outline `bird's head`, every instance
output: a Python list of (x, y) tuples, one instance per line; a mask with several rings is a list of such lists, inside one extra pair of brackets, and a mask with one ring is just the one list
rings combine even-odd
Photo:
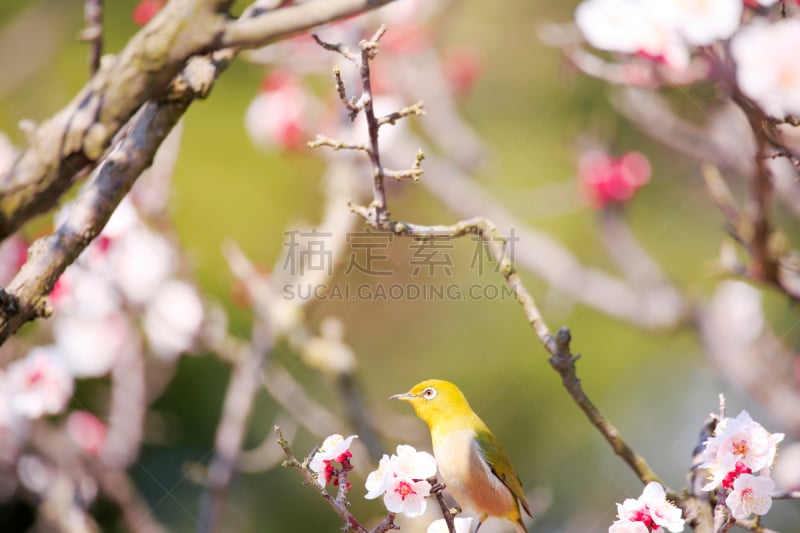
[(435, 379), (429, 379), (414, 386), (406, 393), (393, 395), (389, 399), (397, 399), (410, 403), (418, 416), (428, 424), (431, 428), (445, 421), (465, 415), (470, 415), (472, 411), (464, 395), (456, 385), (447, 381)]

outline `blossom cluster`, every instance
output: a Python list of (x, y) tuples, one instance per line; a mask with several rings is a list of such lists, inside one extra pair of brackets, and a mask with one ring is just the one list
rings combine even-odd
[[(77, 379), (102, 377), (110, 373), (118, 361), (144, 350), (158, 360), (169, 363), (194, 346), (205, 319), (204, 303), (194, 286), (179, 277), (177, 248), (171, 240), (148, 225), (131, 199), (126, 197), (120, 204), (103, 230), (57, 281), (49, 297), (53, 310), (52, 318), (48, 323), (51, 343), (32, 347), (24, 357), (11, 363), (5, 371), (0, 370), (0, 429), (23, 440), (28, 422), (63, 412), (71, 399)], [(88, 412), (73, 412), (67, 420), (67, 432), (77, 446), (92, 454), (100, 453), (107, 429), (100, 420)], [(11, 259), (15, 265), (2, 275), (7, 281), (25, 260), (25, 242), (18, 236), (7, 240), (0, 251), (0, 257)], [(55, 224), (62, 225), (72, 207), (69, 203), (56, 215)]]
[(682, 511), (666, 499), (666, 495), (662, 486), (656, 482), (649, 482), (638, 499), (627, 499), (621, 504), (617, 504), (618, 512), (618, 519), (609, 528), (609, 533), (646, 533), (658, 531), (662, 528), (674, 533), (682, 532), (684, 528), (684, 521), (682, 517)]
[(705, 442), (701, 458), (701, 468), (708, 469), (709, 481), (702, 489), (710, 491), (719, 489), (725, 504), (730, 510), (733, 517), (737, 519), (744, 519), (753, 514), (762, 515), (768, 512), (772, 503), (771, 493), (775, 490), (775, 485), (770, 476), (770, 471), (775, 459), (778, 445), (785, 436), (780, 433), (770, 434), (758, 423), (754, 421), (746, 411), (742, 411), (736, 418), (723, 418), (717, 426), (714, 435)]
[(139, 345), (138, 329), (132, 318), (138, 317), (150, 352), (156, 357), (167, 362), (174, 361), (178, 355), (191, 349), (203, 323), (204, 309), (202, 299), (193, 286), (178, 276), (179, 254), (173, 242), (144, 222), (132, 200), (126, 198), (120, 204), (101, 233), (59, 279), (49, 297), (53, 307), (53, 335), (55, 347), (75, 377), (97, 377), (107, 374), (124, 351)]
[[(436, 476), (437, 470), (435, 459), (430, 453), (419, 451), (409, 445), (397, 445), (396, 454), (388, 455), (384, 454), (377, 469), (369, 474), (365, 484), (367, 492), (364, 498), (373, 499), (383, 496), (383, 501), (388, 511), (412, 518), (421, 516), (426, 511), (427, 499), (431, 494), (432, 486), (428, 479)], [(339, 434), (332, 434), (326, 438), (309, 462), (309, 468), (316, 476), (317, 484), (324, 489), (329, 483), (339, 487), (342, 479), (346, 480), (347, 473), (352, 469), (350, 448), (357, 435), (352, 435), (346, 438)], [(468, 533), (471, 529), (473, 517), (454, 517), (455, 533)], [(427, 533), (444, 533), (448, 531), (445, 519), (438, 519), (429, 524)], [(351, 484), (347, 480), (345, 490), (350, 490)]]
[(384, 454), (379, 463), (378, 469), (369, 474), (366, 481), (367, 499), (373, 499), (383, 495), (384, 504), (389, 511), (397, 513), (402, 513), (409, 517), (421, 516), (426, 510), (426, 498), (430, 495), (432, 486), (427, 480), (436, 475), (437, 467), (434, 457), (426, 452), (418, 452), (410, 445), (398, 445), (397, 453), (390, 456)]
[[(693, 50), (710, 45), (717, 41), (730, 40), (732, 56), (736, 65), (736, 80), (741, 91), (760, 105), (766, 113), (778, 117), (800, 114), (800, 64), (795, 60), (793, 52), (800, 43), (800, 20), (788, 19), (771, 22), (765, 17), (743, 17), (744, 7), (770, 6), (777, 0), (744, 1), (740, 0), (713, 0), (698, 2), (691, 0), (585, 0), (576, 8), (575, 17), (577, 25), (590, 45), (601, 50), (645, 57), (677, 70), (687, 69)], [(743, 27), (742, 19), (750, 19)]]

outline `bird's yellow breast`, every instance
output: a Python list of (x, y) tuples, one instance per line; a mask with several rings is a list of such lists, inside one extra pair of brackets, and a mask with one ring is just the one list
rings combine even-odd
[(443, 480), (448, 490), (462, 509), (472, 511), (482, 515), (509, 517), (513, 520), (519, 517), (518, 507), (515, 499), (509, 490), (494, 474), (481, 456), (475, 437), (475, 429), (457, 429), (446, 431), (432, 431), (432, 441), (434, 454)]

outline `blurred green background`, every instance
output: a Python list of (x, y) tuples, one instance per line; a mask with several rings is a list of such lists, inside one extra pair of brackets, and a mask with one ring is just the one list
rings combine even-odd
[[(713, 287), (709, 265), (717, 253), (724, 222), (704, 195), (697, 165), (649, 141), (615, 114), (607, 100), (607, 85), (566, 72), (558, 52), (540, 43), (535, 28), (546, 21), (569, 21), (576, 2), (462, 0), (436, 31), (436, 41), (447, 44), (467, 43), (483, 51), (486, 68), (474, 91), (459, 103), (462, 114), (492, 150), (492, 165), (477, 179), (521, 219), (554, 234), (584, 262), (611, 268), (596, 231), (598, 213), (585, 209), (540, 215), (523, 202), (548, 186), (573, 187), (576, 140), (587, 132), (609, 139), (615, 153), (638, 148), (654, 162), (653, 179), (627, 208), (627, 217), (644, 246), (691, 295), (708, 295)], [(641, 486), (569, 399), (515, 301), (326, 302), (309, 307), (311, 324), (333, 314), (343, 318), (346, 338), (358, 355), (357, 377), (366, 402), (381, 415), (411, 415), (408, 406), (391, 404), (386, 398), (429, 376), (456, 381), (508, 450), (525, 486), (549, 495), (551, 502), (531, 530), (539, 532), (605, 531), (616, 515), (615, 502), (640, 494)], [(284, 231), (299, 220), (318, 221), (321, 177), (323, 162), (311, 153), (267, 153), (254, 148), (243, 127), (244, 110), (256, 93), (265, 69), (237, 60), (222, 77), (208, 100), (194, 104), (187, 115), (171, 207), (180, 238), (210, 299), (224, 303), (232, 315), (231, 330), (247, 336), (252, 316), (231, 302), (232, 277), (219, 250), (223, 241), (232, 238), (257, 262), (271, 265), (283, 250)], [(772, 432), (784, 429), (756, 403), (732, 389), (710, 367), (689, 329), (648, 334), (569, 301), (532, 276), (522, 273), (552, 329), (565, 324), (573, 330), (575, 350), (584, 354), (578, 367), (587, 393), (672, 488), (682, 487), (699, 428), (707, 414), (716, 409), (718, 392), (727, 393), (730, 412), (747, 409)], [(176, 531), (194, 531), (201, 488), (184, 475), (193, 463), (209, 461), (229, 368), (211, 356), (183, 358), (173, 382), (153, 408), (168, 425), (167, 438), (147, 444), (131, 472), (158, 519)], [(25, 142), (16, 125), (22, 119), (43, 120), (65, 105), (87, 79), (86, 47), (75, 40), (83, 24), (81, 0), (5, 1), (0, 4), (0, 32), (19, 17), (35, 15), (36, 25), (0, 48), (0, 126), (19, 146)], [(243, 532), (338, 531), (339, 520), (294, 472), (277, 467), (263, 473), (238, 475), (231, 490), (223, 531)], [(455, 219), (417, 185), (393, 187), (392, 211), (410, 220), (446, 223)], [(285, 365), (313, 396), (340, 413), (344, 410), (331, 382), (298, 363), (298, 357), (282, 344), (273, 358)], [(131, 20), (133, 0), (116, 0), (105, 7), (106, 51), (116, 52), (137, 29)], [(273, 399), (260, 391), (246, 443), (251, 448), (267, 436), (281, 410)], [(785, 531), (797, 531), (800, 515), (797, 504), (778, 501), (764, 523)], [(456, 243), (454, 283), (488, 283), (467, 267), (474, 242)], [(774, 294), (767, 299), (779, 334), (796, 340), (789, 330), (797, 313)], [(382, 505), (361, 499), (365, 470), (354, 473), (353, 510), (358, 517), (380, 517)], [(319, 439), (301, 430), (292, 445), (303, 456)], [(430, 449), (421, 421), (413, 445)], [(41, 220), (26, 230), (31, 236), (44, 229)], [(401, 261), (409, 248), (398, 245), (395, 258)], [(388, 451), (400, 442), (383, 439)]]

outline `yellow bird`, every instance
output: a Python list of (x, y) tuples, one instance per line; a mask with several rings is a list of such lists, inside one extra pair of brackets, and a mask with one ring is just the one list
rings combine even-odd
[(514, 523), (517, 533), (527, 533), (521, 516), (520, 505), (530, 517), (531, 512), (519, 478), (514, 470), (506, 453), (488, 427), (472, 409), (465, 397), (456, 385), (447, 381), (432, 379), (416, 384), (409, 392), (395, 395), (390, 398), (409, 402), (418, 416), (428, 424), (431, 434), (434, 456), (446, 487), (461, 508), (479, 513), (479, 522), (475, 533), (489, 516), (504, 518)]

